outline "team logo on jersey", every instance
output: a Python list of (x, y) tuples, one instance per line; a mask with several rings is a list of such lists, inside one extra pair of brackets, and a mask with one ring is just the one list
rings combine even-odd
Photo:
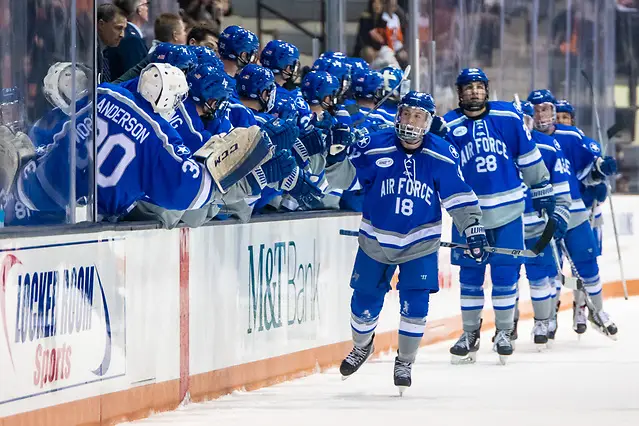
[(556, 149), (556, 150), (560, 151), (561, 150), (561, 146), (560, 145), (557, 141), (558, 140), (553, 140), (554, 146)]
[(370, 136), (366, 135), (365, 136), (358, 138), (356, 143), (359, 148), (364, 148), (369, 145), (370, 141)]
[(182, 144), (176, 147), (176, 153), (181, 156), (190, 155), (191, 152), (190, 152), (189, 148)]
[(376, 161), (376, 165), (382, 168), (387, 168), (393, 165), (394, 162), (393, 159), (386, 157), (385, 157), (377, 160)]
[(464, 135), (467, 134), (468, 131), (466, 127), (462, 126), (458, 127), (453, 130), (453, 135), (459, 137)]
[(600, 148), (599, 147), (595, 142), (591, 142), (590, 145), (590, 147), (591, 151), (596, 152), (600, 152)]
[(459, 154), (455, 148), (451, 145), (449, 146), (449, 150), (452, 156), (457, 159), (458, 157), (459, 159)]

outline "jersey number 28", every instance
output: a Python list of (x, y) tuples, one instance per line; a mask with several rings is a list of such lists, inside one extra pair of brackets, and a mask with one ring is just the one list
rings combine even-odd
[(475, 159), (477, 172), (479, 173), (494, 172), (497, 168), (497, 163), (495, 155), (489, 155), (485, 157), (476, 157)]

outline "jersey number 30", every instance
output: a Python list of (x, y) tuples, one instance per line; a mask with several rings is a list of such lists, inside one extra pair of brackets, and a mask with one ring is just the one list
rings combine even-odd
[[(103, 188), (116, 186), (129, 165), (135, 157), (136, 152), (135, 143), (128, 137), (122, 133), (110, 135), (108, 133), (108, 123), (103, 119), (97, 117), (97, 141), (98, 145), (97, 162), (97, 184)], [(112, 170), (108, 176), (103, 173), (102, 167), (104, 163), (117, 145), (123, 152), (117, 164)]]

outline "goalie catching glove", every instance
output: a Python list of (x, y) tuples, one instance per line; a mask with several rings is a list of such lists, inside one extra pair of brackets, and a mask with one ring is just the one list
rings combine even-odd
[(30, 139), (25, 133), (21, 132), (13, 133), (8, 127), (4, 125), (0, 127), (0, 194), (4, 194), (10, 191), (12, 187), (18, 172), (23, 165), (36, 155), (35, 147)]
[(215, 135), (193, 154), (195, 158), (202, 160), (213, 179), (219, 191), (224, 194), (236, 183), (249, 174), (253, 170), (267, 161), (272, 157), (274, 148), (267, 134), (262, 132), (258, 126), (251, 126), (247, 128), (235, 128), (225, 136)]

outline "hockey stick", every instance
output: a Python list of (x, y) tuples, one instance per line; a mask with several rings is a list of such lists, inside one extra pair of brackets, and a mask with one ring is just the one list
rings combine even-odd
[(561, 278), (562, 285), (567, 288), (573, 290), (583, 290), (583, 282), (579, 278), (573, 277), (568, 277), (563, 274), (561, 266), (560, 259), (558, 251), (554, 238), (550, 243), (552, 251), (554, 263), (557, 270), (558, 274)]
[[(487, 246), (483, 249), (487, 252), (511, 256), (515, 258), (519, 257), (532, 258), (543, 256), (543, 253), (537, 253), (533, 250), (523, 249), (515, 249)], [(469, 252), (470, 248), (465, 244), (448, 242), (440, 241), (440, 247), (463, 249)], [(359, 236), (359, 232), (350, 230), (340, 229), (340, 235), (349, 236)]]
[[(608, 199), (611, 212), (614, 235), (621, 277), (625, 300), (628, 300), (628, 293), (621, 252), (615, 214), (612, 197), (610, 195)], [(587, 73), (582, 68), (581, 72), (589, 87), (591, 94), (595, 116), (595, 122), (599, 139), (602, 146), (602, 153), (606, 153), (606, 146), (604, 143), (598, 111), (598, 105), (594, 91), (594, 87)], [(611, 195), (611, 188), (608, 182), (606, 181), (607, 186)], [(595, 205), (592, 206), (594, 212)]]
[(562, 251), (569, 263), (573, 273), (581, 283), (582, 285), (578, 291), (584, 292), (585, 300), (586, 304), (589, 310), (596, 312), (593, 302), (592, 302), (588, 293), (583, 285), (583, 280), (578, 271), (573, 260), (572, 259), (565, 244), (565, 241), (562, 240), (560, 243)]
[(353, 126), (356, 127), (365, 122), (369, 115), (383, 105), (384, 102), (392, 95), (394, 91), (400, 89), (402, 83), (406, 81), (410, 74), (411, 70), (411, 66), (408, 64), (404, 71), (401, 79), (397, 85), (390, 91), (376, 104), (370, 110), (365, 113), (363, 118), (353, 123)]

